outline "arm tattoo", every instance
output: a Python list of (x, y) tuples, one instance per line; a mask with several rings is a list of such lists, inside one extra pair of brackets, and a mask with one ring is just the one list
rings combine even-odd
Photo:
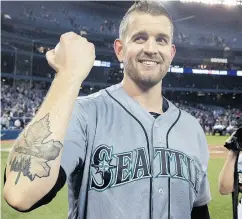
[(40, 178), (44, 177), (48, 177), (50, 172), (50, 167), (48, 164), (49, 161), (54, 160), (59, 156), (60, 151), (63, 146), (60, 141), (55, 141), (52, 139), (46, 142), (46, 140), (51, 134), (49, 124), (49, 112), (46, 116), (41, 119), (30, 126), (28, 130), (24, 132), (22, 136), (18, 139), (16, 141), (13, 147), (13, 151), (11, 153), (9, 161), (10, 171), (19, 172), (15, 182), (15, 186), (18, 183), (21, 173), (32, 181), (34, 180), (36, 176)]

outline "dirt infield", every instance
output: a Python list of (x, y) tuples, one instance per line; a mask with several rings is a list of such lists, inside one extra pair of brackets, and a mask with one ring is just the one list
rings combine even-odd
[(1, 144), (11, 144), (16, 140), (1, 140)]
[(213, 158), (225, 158), (227, 155), (228, 151), (225, 147), (221, 146), (209, 146), (210, 157)]

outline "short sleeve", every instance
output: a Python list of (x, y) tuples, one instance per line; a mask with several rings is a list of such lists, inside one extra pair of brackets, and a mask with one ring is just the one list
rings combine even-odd
[(194, 207), (202, 206), (208, 204), (210, 202), (211, 198), (210, 186), (209, 183), (207, 173), (205, 173), (201, 182), (197, 197), (194, 203)]
[(209, 186), (208, 176), (207, 169), (208, 171), (209, 153), (208, 146), (205, 133), (204, 132), (201, 126), (199, 124), (199, 135), (198, 139), (199, 139), (200, 150), (201, 158), (200, 156), (201, 166), (201, 178), (197, 196), (194, 203), (194, 207), (202, 206), (208, 204), (211, 199), (210, 184)]
[(81, 103), (81, 99), (78, 99), (75, 104), (69, 124), (67, 130), (64, 140), (64, 146), (61, 161), (61, 166), (64, 170), (66, 174), (67, 180), (71, 174), (80, 163), (81, 162), (83, 163), (85, 157), (87, 144), (87, 115)]

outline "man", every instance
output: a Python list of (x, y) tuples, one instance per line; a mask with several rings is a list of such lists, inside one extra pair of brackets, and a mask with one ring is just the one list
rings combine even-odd
[(179, 109), (161, 95), (162, 81), (167, 72), (175, 53), (175, 47), (172, 43), (173, 25), (170, 16), (159, 2), (138, 2), (131, 6), (120, 24), (120, 37), (114, 43), (115, 52), (120, 62), (124, 63), (124, 77), (122, 83), (113, 86), (86, 97), (77, 98), (79, 88), (91, 69), (95, 60), (94, 46), (85, 39), (73, 33), (67, 33), (61, 36), (60, 41), (56, 48), (47, 54), (47, 60), (57, 73), (46, 98), (37, 114), (23, 133), (14, 144), (14, 149), (10, 156), (6, 171), (6, 182), (4, 188), (4, 196), (7, 202), (14, 208), (20, 211), (29, 211), (49, 202), (61, 188), (66, 181), (68, 185), (69, 205), (68, 219), (85, 218), (110, 218), (168, 219), (209, 218), (207, 205), (210, 200), (210, 191), (207, 176), (207, 169), (209, 154), (204, 133), (201, 127), (194, 117)]

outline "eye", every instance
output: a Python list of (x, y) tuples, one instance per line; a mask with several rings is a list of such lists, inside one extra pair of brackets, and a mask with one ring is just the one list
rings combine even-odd
[(134, 41), (137, 43), (141, 43), (146, 41), (146, 38), (143, 36), (138, 36), (140, 37), (136, 37)]
[(159, 37), (158, 39), (157, 37), (157, 42), (162, 43), (167, 43), (166, 39), (162, 38), (164, 37)]

